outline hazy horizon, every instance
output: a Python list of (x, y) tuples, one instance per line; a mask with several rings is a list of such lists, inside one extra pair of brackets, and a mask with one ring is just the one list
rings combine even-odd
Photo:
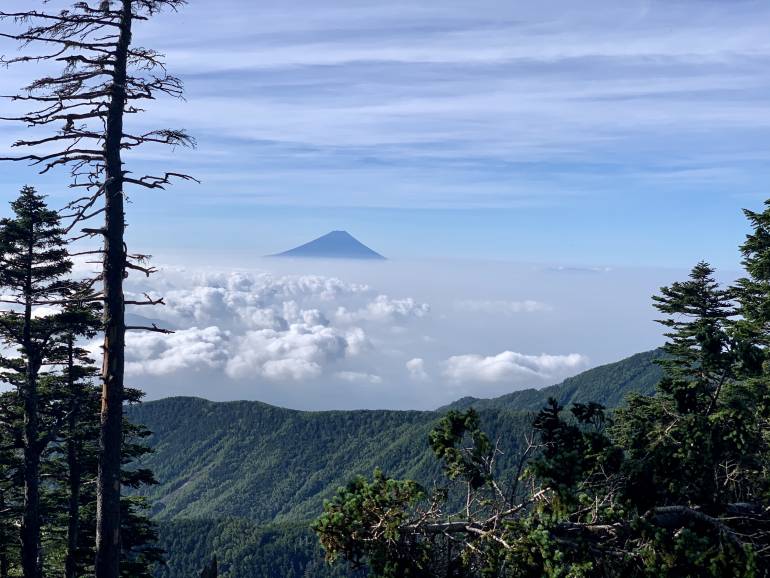
[[(297, 409), (432, 409), (464, 396), (493, 397), (523, 388), (548, 386), (583, 371), (663, 344), (650, 297), (660, 286), (686, 276), (687, 270), (637, 268), (579, 267), (565, 265), (461, 260), (392, 260), (376, 261), (255, 258), (206, 266), (197, 261), (183, 266), (162, 266), (149, 285), (151, 295), (165, 295), (167, 307), (130, 309), (131, 315), (142, 315), (177, 331), (176, 335), (130, 334), (127, 355), (129, 381), (142, 385), (150, 399), (191, 394), (216, 401), (249, 399)], [(128, 284), (130, 290), (147, 290), (148, 284), (143, 280)]]

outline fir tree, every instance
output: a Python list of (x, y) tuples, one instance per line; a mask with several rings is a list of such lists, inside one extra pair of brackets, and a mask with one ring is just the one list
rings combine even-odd
[(65, 423), (60, 429), (57, 441), (47, 457), (48, 475), (56, 489), (51, 516), (52, 521), (65, 535), (64, 578), (76, 578), (85, 574), (93, 562), (93, 537), (84, 526), (83, 511), (93, 499), (93, 490), (84, 489), (92, 485), (98, 462), (99, 410), (99, 388), (93, 384), (98, 372), (90, 353), (80, 345), (80, 340), (94, 338), (101, 326), (98, 304), (79, 301), (76, 296), (87, 292), (87, 287), (74, 284), (74, 296), (64, 307), (59, 319), (63, 329), (51, 356), (62, 367), (52, 392), (52, 404), (64, 413)]
[(665, 370), (665, 376), (659, 386), (662, 392), (675, 398), (680, 413), (697, 413), (708, 415), (716, 408), (723, 385), (734, 378), (735, 359), (730, 336), (730, 319), (736, 314), (730, 290), (721, 288), (714, 277), (714, 270), (708, 263), (700, 262), (693, 268), (687, 281), (674, 283), (661, 289), (661, 295), (652, 297), (656, 308), (668, 317), (658, 321), (669, 330), (664, 335), (669, 339), (664, 346), (667, 357), (660, 362)]
[(41, 427), (41, 403), (39, 387), (40, 372), (50, 361), (52, 342), (60, 327), (57, 316), (33, 317), (36, 306), (61, 300), (68, 291), (66, 276), (70, 273), (72, 264), (68, 257), (58, 215), (46, 207), (43, 197), (30, 187), (24, 187), (17, 200), (11, 203), (14, 218), (0, 220), (0, 285), (6, 295), (4, 302), (13, 306), (0, 314), (0, 337), (9, 347), (18, 349), (19, 357), (0, 360), (6, 381), (15, 386), (23, 412), (23, 431), (22, 435), (24, 503), (21, 528), (22, 566), (26, 578), (38, 578), (42, 577), (40, 469), (41, 456), (51, 439), (50, 433)]
[(21, 507), (23, 500), (21, 474), (21, 462), (19, 454), (21, 446), (22, 417), (18, 402), (18, 397), (15, 392), (5, 392), (0, 395), (0, 578), (9, 578), (11, 568), (19, 566), (18, 535), (17, 521), (21, 516)]

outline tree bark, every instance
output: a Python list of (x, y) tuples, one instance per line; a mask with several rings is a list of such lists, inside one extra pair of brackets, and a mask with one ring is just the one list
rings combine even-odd
[[(35, 431), (36, 420), (27, 419), (25, 425), (24, 474), (24, 510), (21, 531), (22, 557), (22, 568), (24, 578), (41, 578), (40, 533), (40, 504), (39, 481), (40, 456), (34, 447), (28, 444), (31, 432)], [(27, 409), (31, 404), (25, 403)]]
[(69, 336), (68, 345), (68, 375), (67, 382), (70, 399), (68, 426), (67, 455), (69, 492), (68, 507), (67, 551), (65, 562), (65, 578), (77, 578), (78, 549), (80, 526), (80, 502), (81, 476), (80, 454), (81, 448), (78, 442), (78, 433), (79, 403), (83, 400), (75, 390), (77, 386), (73, 377), (74, 363), (74, 349), (73, 336)]
[[(9, 537), (7, 533), (3, 530), (0, 536), (0, 578), (9, 578), (10, 567), (10, 563), (8, 555)], [(4, 510), (6, 505), (5, 500), (5, 496), (4, 492), (0, 491), (0, 510)]]
[[(10, 560), (8, 560), (8, 546), (10, 541), (7, 533), (4, 530), (0, 536), (1, 541), (0, 544), (0, 578), (8, 578), (8, 574), (11, 570)], [(5, 494), (0, 491), (0, 509), (5, 509)]]
[(132, 0), (122, 0), (122, 14), (119, 40), (116, 48), (114, 74), (107, 119), (104, 149), (105, 157), (105, 235), (103, 270), (104, 304), (104, 353), (102, 371), (102, 395), (99, 468), (97, 488), (97, 528), (95, 574), (97, 578), (118, 578), (121, 552), (120, 535), (121, 455), (123, 409), (125, 324), (123, 286), (126, 258), (124, 239), (125, 226), (121, 148), (123, 136), (123, 118), (126, 100), (127, 58), (131, 41), (132, 11)]
[[(37, 354), (32, 338), (32, 277), (34, 242), (34, 231), (30, 229), (27, 250), (26, 274), (24, 292), (25, 301), (24, 320), (22, 331), (22, 346), (26, 364), (22, 397), (24, 410), (23, 459), (24, 503), (21, 527), (21, 563), (24, 578), (42, 578), (42, 569), (40, 528), (40, 460), (37, 379)], [(34, 223), (30, 223), (30, 228), (34, 228)]]

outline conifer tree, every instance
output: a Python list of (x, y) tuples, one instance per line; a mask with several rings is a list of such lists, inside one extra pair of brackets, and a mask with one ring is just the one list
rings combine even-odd
[(742, 262), (746, 275), (734, 283), (733, 292), (738, 305), (740, 317), (736, 323), (734, 332), (737, 345), (738, 360), (742, 374), (748, 377), (756, 377), (770, 372), (770, 368), (762, 366), (767, 362), (770, 343), (770, 199), (762, 212), (743, 210), (752, 228), (740, 248), (743, 258)]
[(656, 308), (668, 317), (658, 321), (669, 330), (664, 334), (668, 339), (663, 349), (669, 355), (659, 363), (665, 368), (665, 376), (659, 387), (665, 393), (674, 398), (681, 413), (698, 413), (707, 415), (715, 409), (723, 386), (734, 377), (735, 358), (730, 334), (731, 320), (736, 313), (729, 289), (721, 288), (714, 277), (714, 270), (708, 263), (700, 262), (693, 268), (687, 281), (674, 283), (661, 289), (661, 295), (652, 297)]
[(742, 264), (747, 275), (739, 280), (736, 284), (736, 292), (742, 306), (741, 313), (744, 319), (752, 328), (757, 339), (766, 345), (770, 336), (770, 199), (765, 204), (765, 208), (763, 212), (743, 211), (752, 229), (740, 247), (743, 258)]
[[(16, 390), (0, 395), (0, 578), (20, 566), (24, 576), (57, 575), (74, 578), (94, 573), (100, 426), (100, 390), (93, 382), (99, 371), (81, 341), (93, 338), (101, 328), (100, 305), (89, 299), (91, 283), (70, 280), (71, 263), (61, 232), (58, 215), (46, 207), (43, 197), (27, 186), (12, 205), (14, 217), (0, 221), (0, 240), (3, 302), (9, 307), (0, 314), (0, 336), (9, 348), (18, 352), (18, 357), (0, 358), (0, 380), (16, 386)], [(151, 578), (154, 566), (163, 560), (163, 552), (155, 545), (157, 534), (142, 497), (124, 497), (121, 502), (122, 561), (121, 574), (124, 578)], [(136, 490), (155, 481), (151, 471), (132, 464), (150, 451), (144, 441), (149, 431), (123, 420), (121, 483)], [(125, 401), (137, 403), (143, 395), (136, 389), (126, 389)], [(12, 545), (21, 542), (20, 553)], [(30, 548), (36, 548), (37, 555), (31, 556)], [(30, 421), (37, 425), (31, 434)], [(47, 308), (40, 316), (39, 305)]]
[[(76, 297), (66, 303), (60, 317), (62, 329), (54, 355), (62, 370), (58, 378), (58, 386), (53, 394), (54, 401), (66, 415), (66, 423), (61, 429), (55, 449), (48, 458), (52, 479), (61, 486), (59, 516), (60, 524), (66, 533), (66, 545), (64, 561), (64, 578), (75, 578), (84, 575), (93, 562), (92, 536), (84, 528), (83, 510), (90, 502), (94, 492), (83, 489), (87, 485), (92, 485), (98, 461), (99, 411), (99, 389), (93, 384), (98, 372), (90, 353), (79, 344), (80, 340), (93, 338), (101, 327), (99, 307), (94, 303), (78, 301)], [(75, 285), (74, 296), (86, 293), (86, 288)]]
[(19, 452), (22, 446), (21, 438), (22, 420), (18, 402), (18, 397), (15, 392), (5, 392), (0, 395), (0, 578), (9, 578), (11, 569), (19, 566), (18, 533), (17, 519), (19, 520), (23, 501)]
[(18, 349), (19, 357), (0, 359), (5, 380), (16, 387), (23, 416), (23, 431), (22, 435), (24, 504), (21, 528), (22, 566), (26, 578), (38, 578), (42, 577), (40, 469), (42, 455), (53, 436), (41, 427), (41, 401), (39, 387), (40, 371), (49, 364), (55, 335), (61, 330), (57, 316), (34, 317), (33, 312), (37, 306), (61, 300), (69, 292), (66, 277), (71, 271), (72, 264), (68, 257), (58, 215), (46, 207), (43, 197), (31, 187), (24, 187), (16, 201), (10, 203), (15, 217), (0, 220), (0, 284), (5, 294), (3, 302), (13, 306), (0, 313), (0, 337), (6, 345)]
[(692, 271), (688, 280), (664, 287), (655, 299), (656, 308), (667, 315), (661, 323), (669, 329), (664, 349), (668, 356), (661, 362), (665, 373), (654, 398), (633, 395), (627, 407), (618, 412), (615, 432), (620, 443), (627, 447), (629, 490), (641, 508), (675, 504), (697, 504), (699, 508), (719, 514), (733, 502), (758, 500), (768, 485), (762, 481), (764, 467), (761, 463), (770, 448), (762, 432), (766, 426), (765, 418), (755, 410), (761, 398), (750, 384), (761, 375), (761, 364), (745, 360), (757, 357), (760, 332), (746, 329), (746, 320), (739, 316), (740, 304), (733, 298), (740, 290), (720, 287), (714, 278), (714, 270), (705, 263), (699, 263)]

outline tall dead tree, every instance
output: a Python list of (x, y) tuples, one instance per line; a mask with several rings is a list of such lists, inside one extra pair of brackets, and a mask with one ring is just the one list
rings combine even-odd
[[(101, 237), (104, 245), (96, 253), (101, 254), (101, 290), (77, 298), (103, 301), (104, 357), (102, 367), (102, 395), (96, 567), (96, 578), (117, 578), (119, 574), (120, 544), (120, 485), (125, 332), (130, 329), (164, 331), (155, 327), (126, 327), (123, 282), (130, 270), (149, 275), (154, 270), (146, 264), (146, 255), (128, 253), (124, 240), (126, 223), (124, 209), (126, 185), (161, 190), (175, 178), (189, 180), (191, 176), (171, 172), (137, 177), (124, 166), (123, 153), (149, 143), (177, 146), (194, 146), (194, 140), (183, 131), (164, 129), (131, 134), (124, 127), (124, 116), (142, 113), (142, 101), (154, 100), (160, 94), (182, 98), (182, 82), (166, 72), (161, 53), (132, 44), (132, 25), (157, 15), (162, 9), (179, 9), (187, 0), (82, 0), (59, 10), (52, 7), (65, 1), (39, 1), (41, 9), (0, 13), (0, 18), (10, 26), (0, 36), (20, 43), (21, 54), (0, 59), (1, 64), (61, 65), (61, 71), (34, 81), (17, 94), (8, 97), (13, 103), (29, 103), (28, 111), (0, 118), (25, 124), (32, 136), (16, 142), (14, 146), (28, 149), (30, 153), (0, 160), (27, 161), (42, 173), (66, 166), (71, 178), (70, 186), (76, 193), (64, 216), (72, 219), (68, 230), (76, 233), (74, 238)], [(83, 222), (98, 216), (105, 218), (102, 227), (84, 227)], [(149, 298), (132, 304), (149, 306), (158, 302)]]

